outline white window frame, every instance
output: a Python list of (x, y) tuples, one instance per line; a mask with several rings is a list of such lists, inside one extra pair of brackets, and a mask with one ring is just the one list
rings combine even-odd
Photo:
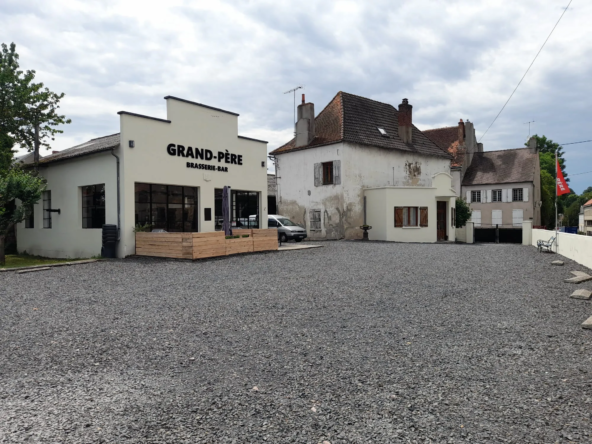
[(480, 203), (482, 202), (482, 191), (480, 190), (472, 190), (471, 193), (471, 202)]
[[(522, 202), (524, 201), (524, 197), (523, 188), (513, 188), (512, 191), (512, 202)], [(519, 197), (519, 199), (515, 198), (518, 197)]]
[(494, 189), (496, 190), (492, 190), (492, 202), (502, 202), (502, 190), (500, 189)]

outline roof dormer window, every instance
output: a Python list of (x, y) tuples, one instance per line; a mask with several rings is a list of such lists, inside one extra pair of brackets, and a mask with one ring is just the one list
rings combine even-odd
[(378, 130), (383, 137), (389, 137), (388, 133), (385, 131), (386, 130), (380, 127), (377, 127)]

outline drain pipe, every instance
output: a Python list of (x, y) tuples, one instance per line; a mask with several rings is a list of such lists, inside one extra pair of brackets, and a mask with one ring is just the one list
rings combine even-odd
[(121, 237), (120, 234), (121, 230), (120, 213), (121, 213), (120, 208), (120, 160), (118, 156), (114, 154), (114, 148), (113, 150), (112, 148), (111, 153), (116, 159), (117, 163), (117, 216), (118, 226), (117, 224), (118, 234), (117, 239), (119, 242)]

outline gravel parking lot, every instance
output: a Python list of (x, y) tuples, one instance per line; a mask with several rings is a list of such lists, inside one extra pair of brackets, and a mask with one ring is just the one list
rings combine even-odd
[(581, 329), (580, 324), (592, 314), (592, 303), (568, 298), (574, 288), (592, 288), (592, 281), (578, 287), (563, 282), (571, 270), (586, 270), (567, 260), (564, 268), (549, 265), (557, 256), (537, 253), (535, 248), (515, 245), (484, 245), (325, 242), (320, 249), (249, 255), (193, 263), (151, 259), (130, 259), (59, 268), (31, 274), (0, 273), (0, 442), (87, 443), (391, 443), (519, 443), (592, 442), (592, 332)]

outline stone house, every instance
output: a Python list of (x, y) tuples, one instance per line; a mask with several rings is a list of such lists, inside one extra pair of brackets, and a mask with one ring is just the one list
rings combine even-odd
[(454, 240), (454, 217), (456, 193), (452, 190), (450, 171), (450, 157), (412, 124), (412, 107), (405, 98), (397, 109), (391, 105), (340, 91), (319, 114), (315, 115), (313, 102), (299, 104), (295, 138), (271, 152), (276, 164), (278, 209), (279, 213), (306, 227), (310, 239), (355, 239), (363, 237), (360, 227), (364, 222), (364, 204), (366, 200), (366, 223), (375, 227), (370, 232), (370, 239), (405, 241), (434, 242), (439, 239)]
[(473, 125), (470, 121), (465, 122), (461, 119), (458, 126), (433, 129), (423, 132), (443, 150), (451, 155), (451, 172), (454, 190), (469, 203), (473, 211), (472, 220), (476, 227), (522, 228), (522, 220), (532, 220), (535, 226), (540, 225), (541, 221), (540, 166), (538, 152), (535, 143), (535, 139), (531, 138), (529, 147), (496, 151), (483, 151), (483, 144), (477, 142)]

